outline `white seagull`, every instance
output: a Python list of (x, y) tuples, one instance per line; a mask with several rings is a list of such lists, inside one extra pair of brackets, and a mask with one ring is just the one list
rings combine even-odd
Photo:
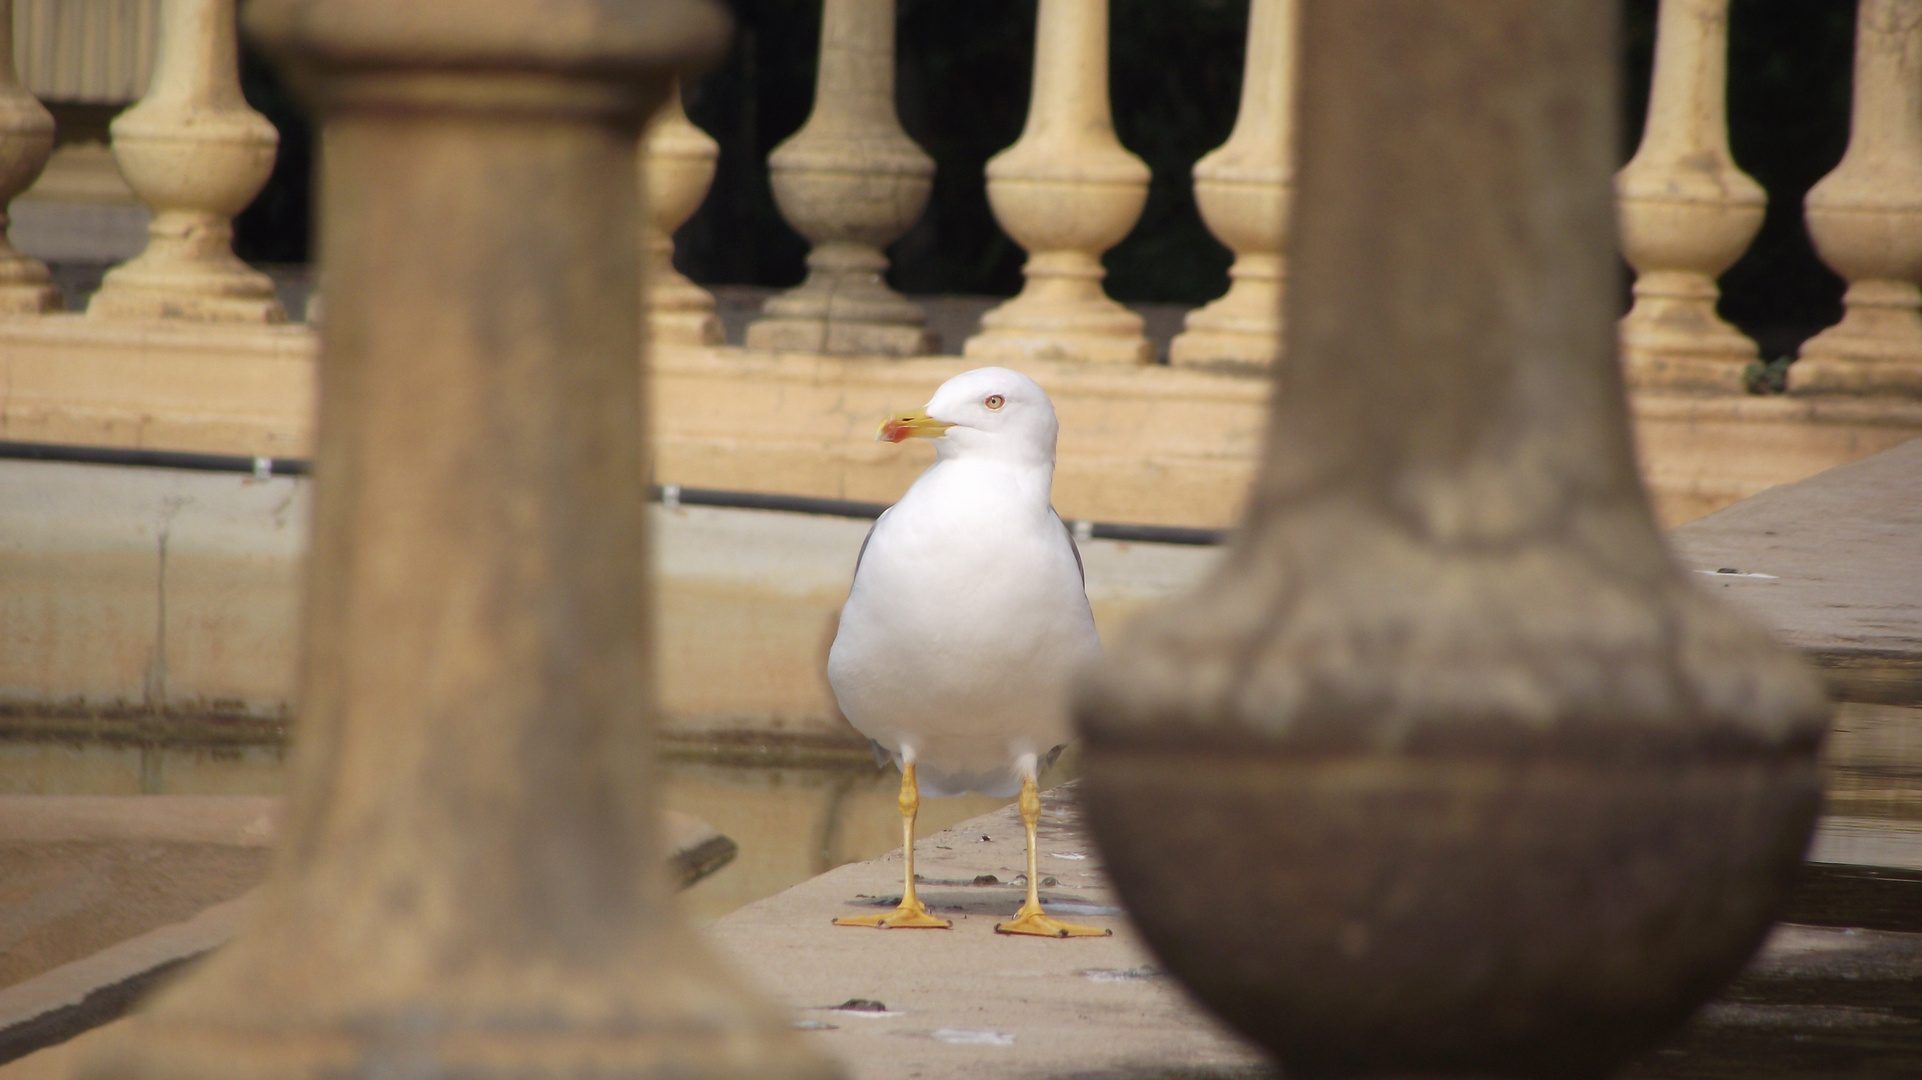
[(915, 893), (912, 834), (919, 801), (918, 768), (933, 796), (975, 791), (1004, 797), (1019, 792), (1028, 845), (1027, 900), (1013, 921), (996, 925), (998, 932), (1058, 937), (1106, 935), (1109, 931), (1059, 922), (1042, 913), (1037, 887), (1036, 830), (1040, 807), (1036, 776), (1068, 739), (1065, 698), (1073, 672), (1100, 652), (1077, 547), (1050, 502), (1057, 424), (1051, 401), (1035, 381), (1010, 369), (991, 367), (966, 372), (945, 382), (922, 411), (895, 414), (883, 423), (877, 438), (896, 443), (912, 438), (932, 439), (937, 460), (875, 524), (864, 542), (828, 661), (828, 678), (845, 717), (901, 768), (905, 879), (900, 907), (886, 915), (835, 919), (846, 926), (947, 928), (951, 922), (930, 915)]

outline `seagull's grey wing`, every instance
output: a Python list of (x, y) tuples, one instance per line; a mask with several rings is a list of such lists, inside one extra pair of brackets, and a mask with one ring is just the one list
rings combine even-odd
[(1051, 514), (1061, 526), (1066, 534), (1071, 551), (1074, 555), (1078, 573), (1085, 589), (1085, 568), (1074, 535), (1073, 529), (1059, 517), (1058, 513), (1051, 509)]
[[(853, 579), (858, 578), (861, 562), (877, 528), (882, 521), (893, 508), (890, 507), (879, 515), (864, 537), (863, 541), (859, 550), (850, 586), (851, 590)], [(1079, 556), (1077, 551), (1077, 562), (1079, 562)]]

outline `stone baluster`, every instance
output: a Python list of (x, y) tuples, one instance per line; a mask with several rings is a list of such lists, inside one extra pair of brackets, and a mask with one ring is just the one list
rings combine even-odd
[(52, 114), (20, 84), (14, 61), (12, 0), (0, 0), (0, 314), (33, 314), (57, 309), (62, 305), (59, 291), (51, 286), (48, 267), (14, 248), (6, 232), (9, 222), (6, 212), (15, 197), (31, 186), (45, 166), (52, 152), (55, 128)]
[(1279, 358), (1282, 338), (1282, 296), (1286, 278), (1285, 254), (1291, 186), (1296, 0), (1251, 0), (1241, 99), (1235, 125), (1227, 142), (1199, 160), (1193, 169), (1195, 198), (1202, 217), (1214, 236), (1235, 253), (1227, 294), (1187, 315), (1184, 332), (1172, 339), (1169, 352), (1170, 363), (1271, 365)]
[(881, 250), (901, 237), (921, 215), (932, 187), (934, 161), (902, 130), (895, 109), (895, 0), (824, 0), (815, 104), (805, 125), (770, 154), (770, 183), (785, 220), (812, 243), (805, 283), (770, 299), (745, 335), (748, 348), (848, 355), (912, 356), (934, 351), (921, 308), (889, 288), (883, 278), (889, 262)]
[(277, 863), (240, 935), (161, 993), (80, 1074), (88, 1078), (322, 1076), (832, 1078), (784, 1017), (733, 985), (675, 913), (657, 855), (652, 616), (645, 492), (638, 143), (646, 114), (666, 98), (674, 70), (716, 55), (726, 40), (727, 16), (704, 0), (251, 0), (249, 27), (313, 105), (321, 125), (319, 228), (328, 289), (296, 739)]
[(1727, 0), (1660, 0), (1653, 77), (1643, 138), (1634, 158), (1618, 173), (1615, 183), (1622, 253), (1637, 272), (1633, 308), (1620, 322), (1621, 357), (1631, 386), (1743, 392), (1745, 367), (1759, 358), (1756, 344), (1716, 314), (1717, 278), (1742, 255), (1761, 226), (1766, 207), (1766, 192), (1735, 164), (1729, 149), (1726, 120)]
[(678, 80), (667, 102), (652, 118), (644, 136), (641, 170), (646, 220), (641, 241), (648, 261), (646, 309), (649, 329), (654, 345), (708, 346), (722, 343), (723, 331), (712, 295), (679, 272), (673, 265), (674, 233), (692, 216), (706, 196), (715, 173), (718, 145), (713, 138), (689, 121), (683, 107)]
[(123, 176), (153, 213), (147, 247), (139, 256), (109, 272), (88, 307), (89, 316), (140, 319), (162, 318), (214, 322), (270, 323), (286, 319), (270, 279), (234, 256), (232, 219), (252, 201), (272, 171), (279, 136), (273, 125), (246, 104), (239, 85), (234, 0), (162, 0), (155, 68), (147, 95), (110, 124), (113, 155)]
[(967, 358), (999, 362), (1045, 359), (1145, 363), (1154, 356), (1140, 317), (1106, 296), (1101, 284), (1106, 272), (1099, 259), (1131, 231), (1145, 203), (1149, 171), (1141, 160), (1121, 146), (1113, 130), (1108, 87), (1108, 0), (1040, 0), (1037, 19), (1034, 72), (1028, 116), (1020, 138), (987, 163), (988, 195), (997, 222), (1028, 254), (1023, 292), (982, 316), (981, 330), (964, 345)]
[(1922, 394), (1922, 244), (1922, 0), (1861, 0), (1858, 14), (1850, 143), (1841, 163), (1809, 191), (1805, 203), (1808, 226), (1821, 257), (1849, 281), (1843, 320), (1805, 343), (1787, 375), (1790, 391)]
[(1218, 569), (1194, 594), (1134, 620), (1085, 680), (1075, 710), (1084, 741), (1082, 797), (1116, 887), (1158, 958), (1225, 1019), (1276, 1054), (1285, 1076), (1388, 1078), (1603, 1076), (1678, 1023), (1759, 945), (1796, 872), (1821, 799), (1816, 752), (1829, 707), (1811, 666), (1726, 609), (1668, 556), (1636, 475), (1613, 322), (1617, 283), (1609, 186), (1617, 130), (1616, 6), (1587, 0), (1301, 0), (1299, 143), (1288, 343), (1249, 509)]

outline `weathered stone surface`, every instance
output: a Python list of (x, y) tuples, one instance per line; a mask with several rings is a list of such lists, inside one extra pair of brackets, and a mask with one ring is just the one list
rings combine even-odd
[[(932, 911), (955, 922), (952, 930), (872, 930), (831, 926), (833, 916), (884, 910), (898, 902), (901, 889), (900, 851), (864, 863), (850, 864), (741, 909), (710, 926), (710, 939), (743, 973), (783, 1001), (819, 1048), (843, 1061), (855, 1080), (976, 1080), (1044, 1076), (1109, 1078), (1269, 1076), (1260, 1054), (1198, 1009), (1154, 962), (1134, 930), (1115, 908), (1098, 852), (1091, 846), (1064, 788), (1044, 794), (1040, 834), (1043, 903), (1072, 921), (1115, 929), (1113, 937), (1060, 940), (997, 935), (992, 925), (1011, 916), (1023, 901), (1024, 829), (1013, 806), (920, 839), (915, 850), (920, 896)], [(835, 1008), (856, 999), (885, 1005), (881, 1012)]]
[(1658, 1037), (1738, 968), (1760, 941), (1798, 865), (1820, 796), (1815, 754), (1828, 711), (1813, 670), (1708, 597), (1664, 549), (1636, 475), (1613, 327), (1614, 13), (1582, 0), (1302, 0), (1297, 227), (1285, 363), (1248, 511), (1217, 571), (1195, 592), (1134, 622), (1084, 685), (1078, 703), (1089, 813), (1120, 893), (1158, 956), (1218, 1013), (1305, 1076), (1601, 1076)]
[(1670, 544), (1700, 584), (1776, 631), (1783, 641), (1815, 657), (1843, 700), (1913, 706), (1922, 705), (1922, 438), (1797, 483), (1775, 488), (1668, 533)]

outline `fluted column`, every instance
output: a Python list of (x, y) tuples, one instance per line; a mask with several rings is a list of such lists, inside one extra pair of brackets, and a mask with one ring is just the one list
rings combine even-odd
[(1728, 144), (1726, 113), (1728, 0), (1660, 0), (1653, 79), (1643, 139), (1633, 159), (1618, 173), (1615, 181), (1622, 252), (1637, 272), (1633, 309), (1619, 323), (1622, 357), (1630, 385), (1743, 392), (1743, 368), (1758, 359), (1756, 344), (1716, 314), (1717, 278), (1743, 254), (1762, 224), (1766, 192), (1734, 163)]
[(987, 164), (989, 201), (1002, 229), (1028, 252), (1023, 292), (982, 316), (981, 330), (964, 345), (968, 358), (999, 362), (1045, 359), (1143, 363), (1153, 358), (1141, 318), (1105, 295), (1101, 255), (1125, 237), (1141, 215), (1150, 172), (1141, 160), (1121, 146), (1114, 132), (1109, 100), (1108, 0), (1040, 0), (1037, 18), (1034, 72), (1028, 115), (1021, 137)]
[(46, 165), (53, 147), (55, 124), (50, 112), (20, 84), (14, 61), (12, 0), (0, 0), (0, 314), (33, 314), (60, 308), (60, 292), (51, 286), (48, 267), (14, 248), (6, 234), (10, 221), (6, 212), (15, 197), (32, 185)]
[(641, 240), (648, 263), (646, 320), (655, 345), (704, 346), (722, 343), (723, 331), (712, 295), (679, 272), (673, 265), (674, 233), (692, 216), (706, 196), (715, 173), (718, 145), (714, 139), (690, 122), (683, 108), (680, 85), (677, 80), (668, 100), (649, 122), (642, 143), (642, 182), (646, 219)]
[(770, 299), (745, 336), (748, 348), (850, 355), (910, 356), (933, 351), (921, 308), (888, 287), (883, 277), (889, 263), (882, 250), (906, 233), (922, 213), (931, 190), (934, 162), (902, 131), (895, 108), (895, 0), (824, 0), (815, 104), (805, 125), (770, 154), (770, 183), (785, 220), (812, 243), (804, 284)]
[(267, 323), (286, 319), (269, 279), (234, 256), (232, 219), (253, 200), (272, 172), (279, 136), (271, 124), (246, 104), (239, 84), (234, 0), (163, 0), (154, 74), (147, 95), (111, 123), (112, 150), (124, 178), (153, 213), (147, 247), (138, 257), (107, 273), (87, 312), (97, 317)]
[(1171, 363), (1272, 365), (1280, 356), (1282, 333), (1282, 293), (1285, 286), (1288, 213), (1291, 193), (1296, 0), (1251, 0), (1241, 99), (1235, 125), (1227, 141), (1194, 165), (1195, 197), (1202, 217), (1214, 236), (1235, 253), (1227, 294), (1187, 315), (1184, 332), (1170, 342)]
[(1075, 710), (1084, 741), (1082, 798), (1116, 887), (1157, 957), (1227, 1021), (1275, 1053), (1285, 1076), (1404, 1079), (1602, 1077), (1678, 1023), (1759, 945), (1795, 874), (1821, 799), (1816, 752), (1829, 707), (1811, 666), (1724, 607), (1666, 552), (1636, 473), (1613, 326), (1617, 287), (1609, 182), (1617, 133), (1616, 6), (1588, 0), (1301, 0), (1299, 148), (1288, 343), (1248, 509), (1217, 571), (1192, 594), (1134, 620), (1083, 682)]
[(82, 1072), (93, 1080), (290, 1080), (329, 1077), (831, 1077), (786, 1020), (727, 979), (673, 909), (658, 856), (649, 542), (646, 527), (637, 153), (643, 119), (665, 99), (674, 69), (715, 56), (725, 43), (726, 15), (702, 0), (252, 0), (250, 27), (303, 91), (321, 121), (319, 230), (327, 293), (296, 742), (277, 863), (240, 935), (148, 1004), (125, 1035)]
[(1805, 343), (1787, 375), (1792, 392), (1896, 393), (1922, 396), (1922, 239), (1922, 0), (1861, 0), (1858, 12), (1850, 144), (1840, 164), (1810, 190), (1804, 202), (1809, 230), (1823, 259), (1849, 281), (1843, 320)]

